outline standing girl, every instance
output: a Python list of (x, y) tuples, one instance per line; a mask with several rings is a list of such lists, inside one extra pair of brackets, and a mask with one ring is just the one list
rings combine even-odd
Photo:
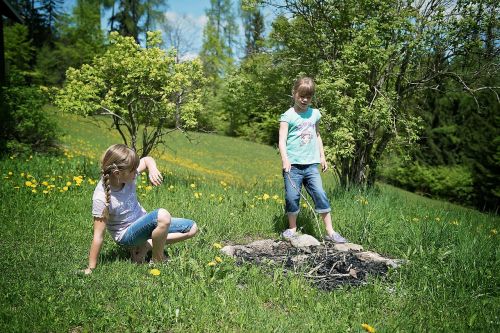
[(95, 189), (93, 196), (92, 212), (94, 220), (94, 232), (89, 254), (89, 264), (84, 273), (89, 274), (96, 268), (98, 258), (107, 228), (115, 242), (131, 248), (132, 260), (136, 262), (143, 262), (148, 251), (152, 249), (152, 262), (164, 262), (166, 259), (163, 252), (165, 243), (173, 243), (193, 237), (197, 231), (197, 225), (190, 220), (171, 217), (168, 211), (162, 208), (147, 213), (137, 200), (135, 182), (137, 175), (147, 169), (151, 183), (156, 186), (162, 184), (162, 177), (153, 158), (147, 157), (140, 159), (133, 150), (122, 144), (115, 144), (108, 148), (101, 158), (101, 179)]
[(288, 216), (289, 228), (282, 233), (283, 238), (288, 239), (295, 236), (297, 225), (297, 216), (300, 210), (300, 192), (303, 184), (315, 203), (315, 211), (320, 214), (324, 222), (327, 234), (325, 240), (340, 243), (348, 242), (341, 235), (333, 230), (329, 202), (322, 185), (322, 181), (318, 169), (320, 163), (323, 172), (327, 170), (328, 166), (324, 155), (324, 151), (318, 125), (321, 117), (319, 110), (311, 108), (310, 104), (315, 91), (315, 83), (310, 77), (302, 77), (295, 82), (292, 92), (295, 105), (280, 116), (279, 142), (279, 148), (282, 160), (282, 164), (285, 187), (286, 211)]

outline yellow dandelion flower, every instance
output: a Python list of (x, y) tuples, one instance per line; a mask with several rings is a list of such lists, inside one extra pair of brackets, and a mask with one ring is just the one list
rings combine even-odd
[(65, 185), (62, 189), (62, 191), (68, 191), (68, 187), (66, 186)]
[(195, 188), (196, 186), (193, 182), (190, 186), (191, 188)]
[(71, 186), (72, 184), (72, 183), (68, 181), (66, 184), (66, 186)]
[(216, 260), (219, 264), (220, 263), (223, 261), (221, 257), (217, 256), (215, 258), (215, 262)]
[(159, 276), (161, 274), (160, 270), (156, 269), (152, 269), (148, 272), (152, 275), (155, 276)]
[(41, 185), (48, 186), (49, 185), (47, 181), (45, 181), (41, 183), (43, 184)]
[(146, 186), (145, 189), (147, 191), (151, 191), (153, 187), (150, 185), (148, 186)]
[(224, 187), (228, 186), (226, 185), (228, 184), (223, 181), (220, 181), (220, 184)]
[(438, 217), (436, 217), (435, 220), (436, 222), (440, 222), (440, 218)]
[(168, 189), (171, 190), (175, 189), (174, 188), (173, 184), (172, 186), (171, 184)]
[(8, 175), (11, 176), (14, 174), (12, 172), (8, 172)]
[(222, 247), (223, 246), (219, 243), (214, 243), (213, 246), (214, 248), (221, 249)]
[(32, 189), (33, 194), (34, 193), (37, 193), (37, 190), (36, 189)]
[(268, 200), (270, 198), (269, 194), (265, 193), (262, 198), (264, 200)]
[(279, 198), (279, 196), (277, 195), (273, 195), (273, 197), (271, 197), (275, 200), (278, 200)]
[(43, 191), (44, 194), (48, 194), (50, 192), (46, 190)]
[(251, 208), (255, 208), (255, 205), (251, 204), (250, 206)]
[(24, 171), (23, 173), (20, 174), (22, 178), (23, 177), (25, 176), (25, 175)]
[(142, 185), (138, 185), (137, 187), (138, 189), (142, 189)]
[(34, 184), (30, 181), (26, 181), (25, 184), (25, 186), (30, 187)]
[(199, 193), (195, 192), (194, 195), (195, 198), (198, 199), (199, 199)]
[(303, 203), (302, 206), (303, 208), (307, 208), (307, 204), (305, 203)]
[(459, 225), (459, 221), (455, 220), (451, 222), (453, 225)]
[(492, 235), (497, 235), (497, 230), (495, 229), (491, 229), (491, 231), (490, 231)]
[(374, 333), (376, 332), (375, 328), (365, 323), (361, 325), (364, 330), (370, 333)]
[(211, 266), (215, 266), (217, 263), (215, 261), (211, 261), (206, 265)]

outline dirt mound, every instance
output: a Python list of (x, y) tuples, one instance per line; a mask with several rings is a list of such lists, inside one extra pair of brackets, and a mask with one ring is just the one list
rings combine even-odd
[(325, 290), (331, 290), (345, 284), (355, 286), (365, 284), (368, 275), (377, 276), (385, 276), (389, 268), (397, 268), (402, 261), (383, 257), (375, 252), (367, 251), (362, 251), (362, 247), (356, 244), (349, 243), (345, 244), (319, 243), (315, 246), (293, 246), (297, 243), (267, 239), (258, 241), (245, 245), (235, 245), (223, 247), (222, 252), (235, 258), (237, 263), (250, 263), (262, 266), (264, 269), (269, 268), (282, 267), (285, 273), (301, 274), (319, 288)]

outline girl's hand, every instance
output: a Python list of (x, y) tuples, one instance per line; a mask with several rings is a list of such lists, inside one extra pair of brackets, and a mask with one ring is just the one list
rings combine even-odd
[(321, 163), (322, 171), (323, 172), (327, 171), (328, 167), (328, 165), (325, 158), (321, 158), (320, 163)]
[(148, 173), (150, 182), (155, 186), (157, 186), (161, 185), (163, 178), (160, 172), (157, 168), (151, 168)]
[(286, 173), (290, 172), (291, 168), (291, 163), (287, 160), (282, 162), (282, 168), (285, 173)]

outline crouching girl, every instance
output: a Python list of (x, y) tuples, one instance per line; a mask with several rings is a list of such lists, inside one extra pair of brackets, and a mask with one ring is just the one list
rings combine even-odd
[(152, 250), (152, 262), (164, 262), (166, 259), (164, 255), (164, 247), (166, 243), (173, 243), (193, 237), (197, 232), (197, 226), (192, 220), (171, 217), (170, 213), (162, 208), (147, 213), (137, 200), (136, 187), (135, 181), (138, 174), (147, 169), (150, 181), (155, 186), (162, 184), (162, 177), (153, 158), (147, 157), (140, 159), (134, 151), (125, 145), (121, 144), (115, 144), (108, 148), (101, 158), (101, 178), (95, 189), (93, 196), (92, 212), (94, 220), (94, 232), (89, 254), (89, 264), (84, 274), (89, 274), (96, 268), (106, 229), (110, 232), (111, 236), (118, 244), (131, 248), (132, 261), (139, 263), (144, 262), (147, 252)]

